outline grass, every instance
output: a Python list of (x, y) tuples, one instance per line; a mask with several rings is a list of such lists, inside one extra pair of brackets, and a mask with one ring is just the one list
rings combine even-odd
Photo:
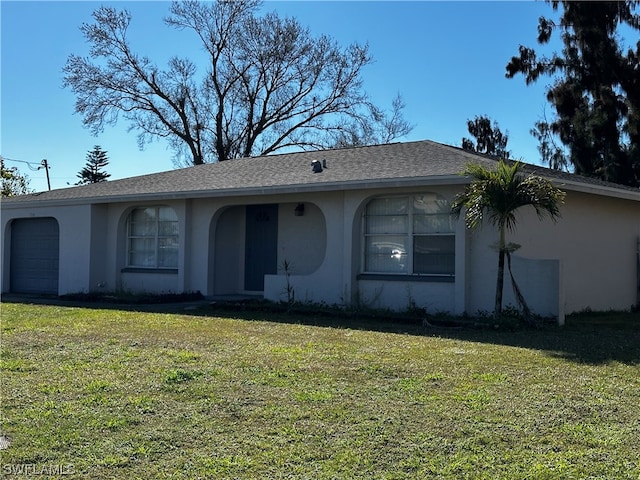
[(198, 311), (163, 313), (8, 303), (2, 305), (2, 398), (0, 432), (12, 442), (2, 453), (0, 469), (5, 478), (25, 478), (19, 468), (35, 468), (39, 478), (59, 478), (126, 479), (171, 478), (324, 479), (345, 478), (402, 479), (428, 478), (475, 479), (638, 479), (640, 475), (640, 320), (635, 314), (583, 315), (569, 318), (564, 328), (548, 326), (541, 330), (446, 329), (377, 322), (351, 323), (332, 318), (261, 312)]

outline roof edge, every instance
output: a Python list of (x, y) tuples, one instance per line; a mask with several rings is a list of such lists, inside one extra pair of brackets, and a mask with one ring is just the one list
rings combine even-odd
[(560, 187), (567, 187), (568, 190), (585, 193), (601, 195), (616, 198), (640, 202), (640, 188), (636, 191), (629, 189), (618, 188), (614, 186), (591, 184), (586, 183), (573, 180), (553, 178), (548, 178)]
[(90, 199), (85, 198), (42, 200), (38, 199), (13, 203), (2, 203), (2, 210), (15, 210), (37, 206), (42, 207), (68, 206), (81, 205), (167, 200), (214, 198), (218, 198), (230, 196), (250, 196), (324, 192), (333, 191), (391, 188), (413, 187), (425, 185), (456, 185), (468, 183), (468, 179), (459, 175), (446, 175), (442, 176), (412, 177), (401, 179), (387, 179), (344, 182), (336, 182), (316, 184), (303, 184), (269, 187), (259, 187), (171, 192), (94, 197)]

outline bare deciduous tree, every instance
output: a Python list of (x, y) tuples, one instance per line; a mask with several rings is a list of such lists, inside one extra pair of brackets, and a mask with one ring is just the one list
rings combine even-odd
[(372, 61), (367, 47), (354, 43), (343, 50), (328, 36), (315, 37), (295, 19), (279, 17), (275, 12), (258, 16), (259, 1), (255, 0), (207, 2), (187, 1), (174, 2), (165, 23), (176, 28), (194, 31), (207, 52), (208, 64), (205, 74), (199, 74), (198, 67), (191, 59), (173, 57), (163, 71), (149, 59), (132, 52), (126, 36), (132, 18), (128, 12), (102, 6), (93, 13), (95, 23), (82, 25), (81, 30), (91, 46), (89, 58), (70, 55), (64, 68), (64, 85), (71, 88), (76, 95), (76, 111), (83, 115), (83, 122), (95, 135), (122, 115), (139, 134), (140, 147), (153, 138), (164, 136), (175, 150), (177, 163), (198, 164), (273, 152), (288, 148), (305, 149), (324, 148), (345, 144), (348, 138), (354, 144), (387, 142), (407, 134), (412, 128), (401, 116), (403, 105), (399, 96), (394, 102), (391, 114), (387, 115), (372, 103), (362, 87), (361, 70)]

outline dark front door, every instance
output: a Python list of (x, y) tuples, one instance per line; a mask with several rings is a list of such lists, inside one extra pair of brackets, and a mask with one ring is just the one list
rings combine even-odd
[(245, 290), (252, 291), (264, 291), (264, 274), (277, 274), (277, 242), (278, 220), (278, 205), (251, 205), (246, 207), (246, 232), (245, 255)]

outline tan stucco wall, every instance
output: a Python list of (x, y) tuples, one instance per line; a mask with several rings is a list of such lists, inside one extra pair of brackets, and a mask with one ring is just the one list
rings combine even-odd
[(596, 310), (619, 309), (629, 309), (636, 300), (636, 255), (637, 243), (640, 236), (640, 203), (631, 201), (569, 191), (562, 212), (562, 217), (555, 226), (547, 220), (542, 228), (530, 211), (526, 218), (526, 226), (514, 237), (516, 242), (524, 245), (518, 253), (523, 256), (549, 258), (560, 258), (564, 281), (565, 310), (569, 313), (589, 308)]
[[(507, 234), (507, 241), (522, 245), (515, 255), (528, 259), (560, 260), (560, 282), (562, 307), (567, 314), (585, 309), (602, 310), (616, 309), (627, 310), (636, 302), (636, 254), (637, 242), (640, 235), (640, 203), (632, 201), (572, 191), (568, 191), (561, 218), (555, 223), (547, 218), (540, 221), (533, 210), (526, 208), (519, 212), (517, 230)], [(472, 313), (477, 310), (493, 310), (497, 269), (497, 253), (494, 247), (498, 239), (497, 230), (485, 224), (481, 229), (472, 233), (468, 251), (470, 264), (469, 293), (468, 310)], [(505, 301), (513, 300), (509, 293), (508, 279), (505, 275)]]

